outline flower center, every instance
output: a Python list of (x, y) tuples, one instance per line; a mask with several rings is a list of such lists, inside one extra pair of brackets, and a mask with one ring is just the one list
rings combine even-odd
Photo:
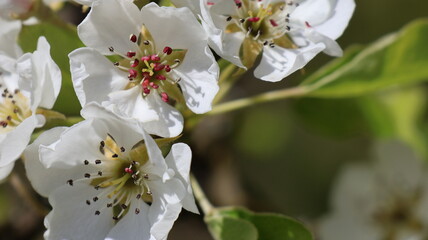
[(130, 51), (123, 53), (116, 53), (113, 47), (108, 48), (110, 51), (115, 53), (123, 59), (113, 64), (123, 71), (127, 71), (129, 82), (125, 88), (128, 89), (140, 85), (143, 96), (146, 96), (154, 91), (159, 94), (164, 102), (169, 102), (169, 97), (168, 92), (170, 88), (181, 80), (173, 70), (178, 67), (184, 59), (187, 50), (183, 49), (173, 49), (168, 46), (164, 46), (161, 51), (158, 50), (152, 37), (143, 24), (139, 37), (132, 34), (129, 38), (130, 41), (138, 45), (138, 52)]
[(29, 105), (29, 99), (22, 94), (18, 89), (11, 91), (6, 87), (0, 84), (1, 97), (0, 98), (0, 134), (4, 134), (9, 132), (13, 130), (23, 121), (27, 118), (31, 116), (32, 112)]
[[(82, 174), (83, 178), (78, 180), (88, 181), (89, 185), (99, 191), (99, 194), (90, 199), (86, 200), (86, 205), (91, 205), (98, 201), (106, 202), (101, 208), (95, 211), (94, 215), (100, 215), (101, 211), (110, 208), (115, 214), (113, 220), (120, 220), (125, 214), (129, 212), (131, 201), (135, 198), (151, 205), (152, 201), (152, 194), (148, 182), (157, 177), (149, 173), (145, 173), (143, 169), (144, 164), (148, 161), (147, 151), (143, 143), (138, 143), (132, 150), (128, 151), (123, 147), (119, 147), (114, 138), (109, 133), (105, 140), (100, 141), (99, 151), (104, 155), (104, 159), (97, 159), (93, 161), (84, 160), (83, 164), (88, 167), (88, 171)], [(74, 181), (71, 179), (66, 182), (72, 187)], [(141, 209), (135, 208), (133, 213), (139, 214)]]
[(423, 229), (423, 224), (421, 220), (415, 215), (413, 209), (419, 204), (421, 199), (420, 192), (416, 192), (415, 194), (404, 197), (394, 196), (391, 199), (389, 203), (385, 203), (385, 207), (378, 209), (373, 216), (375, 221), (383, 227), (385, 231), (386, 237), (385, 239), (395, 239), (398, 237), (399, 231), (405, 229), (417, 232), (421, 232)]
[(261, 44), (273, 46), (273, 40), (281, 37), (291, 30), (289, 24), (288, 26), (290, 14), (298, 4), (291, 1), (280, 2), (271, 4), (269, 0), (234, 0), (236, 9), (236, 15), (230, 16), (225, 16), (227, 21), (231, 23), (226, 28), (226, 32), (234, 32), (241, 31), (245, 33), (247, 37), (259, 42)]

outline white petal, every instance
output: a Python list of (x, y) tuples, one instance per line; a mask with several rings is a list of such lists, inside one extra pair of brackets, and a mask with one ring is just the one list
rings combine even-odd
[(11, 163), (5, 166), (1, 167), (0, 168), (0, 183), (2, 183), (4, 179), (8, 176), (9, 176), (9, 175), (13, 169), (15, 162), (11, 162)]
[[(51, 191), (64, 184), (66, 181), (61, 181), (61, 176), (68, 172), (68, 170), (64, 171), (53, 169), (48, 169), (44, 167), (40, 160), (39, 155), (39, 145), (49, 145), (58, 140), (60, 136), (67, 128), (65, 127), (57, 127), (43, 133), (30, 145), (24, 150), (25, 167), (27, 175), (32, 185), (37, 192), (43, 196), (48, 197)], [(66, 176), (65, 179), (71, 179)], [(53, 182), (52, 179), (57, 179)], [(44, 176), (50, 176), (48, 177), (42, 177)]]
[(54, 191), (49, 198), (49, 200), (53, 208), (47, 223), (49, 233), (46, 239), (50, 240), (67, 239), (79, 240), (96, 239), (104, 239), (108, 233), (110, 229), (114, 226), (113, 213), (110, 209), (104, 209), (100, 215), (95, 215), (95, 211), (100, 210), (107, 204), (108, 198), (101, 198), (96, 202), (92, 201), (90, 205), (86, 205), (86, 200), (91, 199), (99, 193), (99, 192), (85, 182), (77, 182), (72, 186), (67, 186), (61, 187)]
[(308, 22), (312, 26), (316, 26), (322, 24), (334, 14), (334, 9), (336, 5), (337, 0), (306, 0), (301, 3), (292, 13), (293, 20), (298, 20), (303, 23)]
[(46, 146), (41, 145), (40, 150), (41, 160), (44, 166), (48, 168), (53, 167), (63, 169), (71, 169), (73, 166), (73, 171), (79, 172), (79, 169), (74, 170), (78, 166), (83, 166), (83, 161), (86, 160), (93, 161), (104, 156), (99, 152), (99, 143), (107, 137), (107, 126), (101, 122), (96, 122), (92, 119), (90, 119), (79, 123), (69, 128), (61, 134), (60, 140), (50, 145)]
[(109, 101), (115, 105), (115, 111), (120, 115), (137, 119), (141, 122), (147, 122), (157, 120), (159, 120), (159, 117), (156, 111), (156, 109), (151, 106), (147, 99), (142, 96), (141, 90), (141, 86), (136, 86), (130, 89), (112, 92), (108, 95), (110, 100)]
[(61, 86), (61, 72), (58, 66), (52, 59), (50, 55), (50, 45), (44, 37), (40, 37), (38, 40), (37, 49), (32, 55), (31, 59), (32, 63), (32, 68), (33, 72), (32, 76), (33, 80), (33, 85), (37, 86), (33, 91), (33, 100), (32, 104), (49, 109), (52, 108), (59, 93)]
[[(9, 56), (4, 53), (0, 53), (0, 71), (1, 69), (3, 73), (5, 71), (11, 73), (17, 72), (16, 71), (16, 59), (13, 59), (15, 58)], [(2, 77), (4, 77), (3, 75)]]
[(331, 56), (340, 57), (344, 54), (341, 48), (338, 43), (334, 40), (317, 32), (317, 31), (312, 28), (310, 28), (305, 30), (304, 35), (305, 35), (307, 39), (314, 43), (323, 43), (325, 46), (325, 50), (324, 48), (323, 52)]
[(264, 47), (261, 61), (258, 67), (255, 69), (254, 74), (256, 77), (266, 81), (275, 82), (279, 81), (286, 77), (297, 70), (303, 67), (317, 54), (324, 49), (324, 44), (318, 43), (320, 44), (312, 44), (306, 47), (300, 48), (295, 50), (293, 49), (286, 49), (276, 46), (274, 48), (268, 47)]
[(191, 150), (189, 146), (183, 143), (178, 143), (173, 145), (170, 152), (165, 159), (168, 166), (169, 167), (176, 171), (176, 175), (184, 185), (187, 190), (187, 193), (182, 201), (183, 207), (187, 210), (195, 213), (199, 213), (198, 209), (195, 203), (195, 199), (194, 198), (189, 176), (190, 171), (191, 159), (192, 155)]
[(180, 213), (182, 208), (181, 204), (166, 204), (163, 202), (158, 201), (154, 202), (150, 208), (149, 213), (150, 223), (152, 224), (152, 228), (150, 230), (151, 234), (155, 237), (156, 240), (163, 240), (167, 238), (169, 232)]
[(161, 177), (167, 169), (167, 164), (166, 166), (165, 160), (162, 155), (162, 153), (158, 146), (150, 135), (146, 133), (143, 133), (144, 138), (147, 151), (149, 159), (149, 163), (143, 166), (145, 171), (154, 174)]
[[(182, 78), (179, 84), (182, 90), (187, 105), (194, 113), (201, 114), (210, 111), (212, 102), (219, 89), (217, 81), (218, 81), (219, 68), (207, 45), (200, 49), (194, 48), (186, 54), (186, 58), (189, 57), (184, 62), (177, 70), (177, 74)], [(199, 50), (198, 54), (193, 50)], [(206, 54), (201, 54), (203, 52)]]
[(160, 96), (156, 94), (149, 94), (146, 98), (149, 103), (151, 108), (156, 110), (159, 117), (159, 119), (153, 121), (147, 122), (143, 125), (145, 130), (149, 133), (157, 135), (163, 137), (173, 137), (177, 136), (182, 132), (183, 128), (183, 117), (180, 112), (168, 104), (162, 101)]
[(108, 133), (113, 136), (117, 143), (124, 147), (126, 149), (130, 149), (138, 142), (142, 140), (146, 134), (136, 119), (130, 119), (119, 116), (111, 111), (95, 103), (91, 103), (82, 108), (81, 115), (86, 119), (94, 119), (94, 124), (104, 126), (104, 137)]
[(109, 47), (113, 47), (117, 53), (125, 54), (129, 51), (136, 51), (138, 47), (137, 44), (133, 43), (128, 39), (131, 34), (139, 35), (142, 22), (140, 11), (134, 3), (130, 1), (112, 0), (96, 0), (92, 5), (91, 11), (78, 27), (78, 33), (80, 38), (86, 46), (93, 48), (105, 55), (110, 55)]
[(71, 71), (73, 83), (76, 93), (81, 104), (83, 107), (87, 103), (93, 101), (100, 103), (104, 101), (108, 100), (108, 94), (113, 91), (120, 90), (124, 88), (128, 82), (128, 80), (125, 73), (114, 67), (112, 62), (102, 55), (93, 49), (89, 48), (80, 48), (69, 54)]
[(5, 134), (0, 135), (0, 167), (4, 167), (8, 165), (18, 159), (22, 153), (29, 142), (32, 133), (34, 129), (37, 124), (37, 119), (35, 115), (33, 115), (26, 119), (13, 130)]
[(177, 8), (186, 7), (187, 7), (196, 15), (200, 14), (200, 0), (171, 0), (171, 1)]
[(320, 25), (316, 26), (315, 25), (315, 29), (322, 34), (332, 39), (336, 39), (342, 35), (350, 20), (352, 16), (355, 9), (355, 4), (354, 0), (338, 0), (333, 14), (329, 19)]
[[(150, 224), (147, 215), (149, 211), (148, 205), (141, 201), (136, 199), (133, 199), (130, 205), (130, 209), (128, 213), (113, 227), (106, 238), (106, 240), (133, 240), (140, 239), (149, 240), (151, 236), (150, 235)], [(139, 214), (135, 214), (135, 208), (138, 208), (140, 210)]]
[(325, 218), (321, 221), (319, 229), (320, 239), (321, 240), (377, 240), (382, 239), (382, 234), (381, 229), (374, 224), (369, 222), (362, 222), (356, 219), (354, 219), (345, 215), (332, 215)]
[(377, 159), (378, 160), (375, 166), (378, 172), (378, 175), (384, 180), (383, 185), (393, 188), (405, 196), (419, 191), (420, 185), (424, 178), (424, 166), (422, 160), (417, 158), (414, 152), (410, 147), (399, 141), (390, 141), (377, 143), (375, 148)]
[(0, 52), (2, 52), (10, 57), (17, 59), (21, 54), (22, 56), (22, 51), (18, 45), (17, 42), (18, 35), (21, 29), (21, 22), (19, 21), (7, 21), (1, 18), (0, 19)]
[(224, 16), (218, 16), (210, 12), (211, 7), (206, 4), (201, 5), (201, 16), (202, 18), (201, 23), (204, 29), (207, 33), (209, 37), (209, 44), (212, 49), (219, 55), (223, 58), (238, 66), (238, 67), (245, 68), (242, 63), (239, 57), (239, 53), (241, 45), (245, 37), (244, 33), (240, 32), (234, 33), (224, 33), (224, 26), (216, 26), (216, 22), (221, 22), (220, 18), (224, 18)]

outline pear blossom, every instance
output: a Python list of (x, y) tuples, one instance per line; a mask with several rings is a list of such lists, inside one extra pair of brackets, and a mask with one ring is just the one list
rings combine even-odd
[[(39, 114), (39, 109), (51, 109), (59, 93), (61, 84), (61, 74), (59, 68), (53, 61), (50, 56), (50, 46), (44, 37), (40, 37), (37, 46), (37, 50), (32, 53), (26, 53), (17, 59), (13, 56), (22, 50), (14, 48), (8, 49), (9, 54), (0, 47), (0, 156), (0, 179), (4, 179), (10, 172), (14, 166), (14, 162), (22, 153), (29, 142), (32, 132), (37, 127), (41, 127), (45, 121), (44, 115)], [(9, 32), (12, 34), (17, 34), (16, 29)], [(4, 38), (0, 36), (0, 43)], [(15, 43), (8, 43), (15, 47)]]
[(428, 169), (420, 159), (406, 146), (399, 142), (386, 142), (378, 145), (376, 149), (377, 160), (372, 164), (356, 164), (346, 167), (339, 176), (332, 193), (332, 212), (321, 219), (319, 233), (321, 240), (377, 240), (381, 239), (396, 240), (422, 240), (428, 238)]
[(274, 82), (279, 81), (304, 66), (316, 55), (321, 52), (334, 56), (342, 56), (342, 50), (335, 40), (342, 34), (350, 19), (355, 7), (354, 0), (302, 0), (298, 1), (288, 0), (195, 0), (182, 1), (177, 0), (173, 2), (180, 5), (193, 5), (194, 10), (199, 10), (194, 5), (199, 3), (200, 15), (204, 28), (209, 35), (209, 43), (216, 53), (225, 59), (242, 68), (249, 68), (254, 65), (259, 55), (262, 55), (260, 63), (254, 71), (254, 75), (262, 80)]
[[(111, 0), (94, 1), (90, 12), (86, 18), (78, 27), (78, 33), (81, 39), (88, 47), (75, 50), (69, 55), (73, 82), (79, 100), (82, 106), (92, 101), (102, 104), (118, 114), (144, 122), (144, 127), (149, 133), (165, 137), (175, 136), (181, 133), (183, 126), (183, 118), (178, 110), (173, 107), (175, 102), (186, 104), (189, 109), (198, 114), (208, 112), (211, 108), (211, 103), (218, 90), (217, 80), (218, 76), (218, 66), (207, 44), (207, 36), (199, 23), (189, 9), (183, 8), (160, 7), (153, 3), (146, 5), (140, 10), (130, 1)], [(113, 56), (119, 60), (113, 63), (103, 55)]]
[(85, 120), (69, 128), (55, 128), (45, 132), (24, 152), (27, 174), (34, 188), (42, 195), (48, 197), (53, 209), (45, 219), (46, 228), (45, 239), (75, 239), (107, 239), (111, 240), (142, 239), (162, 240), (167, 238), (168, 233), (183, 207), (198, 214), (189, 180), (191, 149), (184, 143), (174, 143), (165, 159), (157, 144), (164, 147), (168, 139), (154, 139), (144, 131), (137, 121), (128, 121), (106, 110), (96, 103), (85, 106), (81, 113)]

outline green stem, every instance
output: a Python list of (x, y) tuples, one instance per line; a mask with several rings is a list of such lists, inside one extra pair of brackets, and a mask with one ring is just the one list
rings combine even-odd
[(201, 187), (196, 179), (192, 173), (190, 176), (190, 179), (193, 190), (194, 195), (200, 206), (204, 214), (205, 215), (211, 215), (214, 209), (213, 205), (210, 203), (206, 196)]
[(221, 72), (219, 79), (219, 83), (220, 89), (215, 98), (213, 102), (213, 104), (217, 103), (222, 100), (224, 96), (228, 93), (242, 74), (246, 72), (245, 70), (241, 69), (235, 65), (231, 63), (227, 63), (227, 66), (222, 69)]
[(220, 114), (252, 106), (256, 104), (268, 102), (294, 97), (302, 96), (310, 92), (315, 89), (312, 87), (304, 86), (297, 87), (279, 90), (274, 91), (265, 93), (252, 97), (235, 100), (214, 106), (212, 110), (206, 114), (213, 115)]
[(46, 216), (48, 214), (48, 210), (41, 204), (35, 199), (34, 195), (29, 192), (29, 190), (24, 184), (21, 179), (15, 172), (11, 173), (9, 181), (12, 186), (21, 198), (23, 198), (28, 205), (39, 215), (42, 217)]

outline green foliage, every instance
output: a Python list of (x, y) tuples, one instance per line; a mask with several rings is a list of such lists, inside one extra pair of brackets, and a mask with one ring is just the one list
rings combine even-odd
[(335, 97), (345, 97), (356, 96), (379, 90), (388, 87), (413, 83), (428, 80), (428, 45), (428, 19), (423, 19), (415, 21), (403, 28), (400, 32), (388, 35), (380, 39), (374, 43), (361, 50), (361, 47), (354, 47), (345, 52), (345, 56), (334, 61), (318, 71), (301, 84), (304, 86), (316, 89), (305, 96), (334, 98)]
[(205, 220), (207, 223), (210, 231), (216, 240), (297, 240), (312, 240), (313, 238), (310, 232), (306, 229), (302, 223), (290, 218), (279, 214), (261, 213), (254, 213), (243, 208), (236, 208), (223, 208), (217, 209), (210, 215), (206, 216)]
[(19, 42), (22, 48), (26, 52), (33, 52), (37, 47), (37, 39), (41, 36), (45, 36), (51, 46), (51, 55), (53, 59), (58, 65), (62, 73), (62, 87), (59, 96), (53, 109), (70, 116), (73, 115), (79, 115), (81, 107), (75, 94), (72, 83), (71, 78), (68, 54), (72, 51), (83, 46), (83, 45), (78, 36), (75, 27), (68, 25), (60, 25), (59, 21), (57, 26), (50, 23), (44, 22), (36, 25), (24, 25), (19, 36)]

